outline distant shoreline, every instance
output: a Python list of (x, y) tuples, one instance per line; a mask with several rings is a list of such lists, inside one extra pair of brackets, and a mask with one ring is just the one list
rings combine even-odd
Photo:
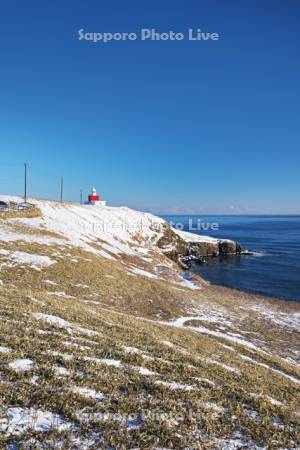
[[(242, 248), (255, 252), (253, 256), (235, 256), (217, 257), (213, 259), (205, 258), (207, 264), (191, 266), (192, 271), (214, 284), (244, 291), (252, 294), (266, 296), (284, 301), (293, 301), (300, 302), (300, 215), (294, 215), (251, 215), (232, 215), (228, 216), (201, 217), (201, 223), (218, 223), (219, 227), (217, 231), (211, 230), (190, 231), (196, 235), (210, 236), (219, 239), (231, 239), (241, 244)], [(165, 216), (165, 219), (184, 225), (184, 230), (188, 232), (190, 216), (180, 217)], [(199, 223), (194, 218), (193, 223)]]

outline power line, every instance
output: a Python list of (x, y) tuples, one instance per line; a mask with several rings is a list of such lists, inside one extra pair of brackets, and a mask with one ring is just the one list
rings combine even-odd
[(63, 200), (63, 194), (64, 180), (62, 176), (61, 178), (61, 182), (60, 197), (60, 201), (62, 204)]
[(24, 202), (27, 203), (27, 164), (25, 161), (24, 166)]

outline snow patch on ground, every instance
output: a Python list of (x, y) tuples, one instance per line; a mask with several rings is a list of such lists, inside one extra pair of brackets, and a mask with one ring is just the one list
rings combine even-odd
[(143, 352), (139, 349), (134, 347), (128, 346), (124, 346), (123, 349), (124, 349), (126, 353), (133, 354), (140, 354)]
[(207, 358), (205, 360), (208, 364), (212, 364), (217, 365), (230, 372), (240, 373), (239, 369), (236, 368), (225, 364), (219, 361), (213, 359)]
[(81, 387), (73, 386), (71, 389), (72, 391), (80, 396), (86, 397), (89, 398), (96, 400), (105, 400), (107, 397), (104, 393), (96, 391), (96, 390), (85, 387)]
[(74, 359), (74, 355), (72, 354), (68, 354), (57, 351), (49, 351), (44, 353), (44, 354), (48, 354), (53, 356), (55, 357), (57, 356), (62, 358), (66, 361), (70, 361)]
[[(8, 242), (23, 241), (29, 243), (35, 243), (48, 246), (53, 245), (64, 245), (68, 244), (67, 240), (49, 236), (36, 235), (32, 234), (28, 234), (21, 232), (17, 232), (13, 231), (6, 225), (2, 223), (0, 229), (0, 241), (4, 242)], [(39, 228), (40, 223), (35, 221), (35, 228)], [(36, 220), (34, 219), (26, 219), (29, 220)]]
[(131, 269), (130, 267), (128, 274), (131, 275), (138, 275), (143, 276), (149, 278), (158, 279), (158, 277), (154, 274), (152, 273), (136, 267), (132, 267)]
[(54, 292), (56, 291), (52, 292), (48, 292), (48, 295), (50, 295), (58, 297), (67, 298), (67, 299), (76, 298), (73, 296), (69, 295), (62, 291), (58, 292)]
[[(237, 431), (231, 438), (227, 439), (215, 439), (214, 442), (215, 446), (212, 448), (219, 450), (243, 450), (241, 449), (248, 450), (267, 450), (267, 447), (263, 446), (263, 447), (259, 446), (252, 440), (246, 440), (246, 439), (241, 432)], [(283, 448), (280, 450), (292, 450), (292, 448)]]
[(97, 364), (101, 364), (109, 366), (111, 366), (119, 368), (123, 368), (123, 365), (121, 361), (120, 360), (105, 358), (87, 357), (82, 358), (86, 361), (90, 362), (94, 362)]
[(9, 368), (17, 372), (22, 372), (31, 370), (34, 363), (31, 359), (18, 359), (14, 361), (13, 361), (8, 364)]
[(162, 341), (162, 343), (168, 347), (173, 348), (175, 347), (175, 345), (169, 341)]
[(99, 336), (102, 334), (98, 332), (97, 331), (81, 327), (77, 326), (73, 326), (74, 331), (75, 331), (82, 334), (89, 336)]
[(184, 328), (189, 329), (196, 332), (220, 338), (227, 340), (257, 351), (263, 351), (251, 342), (244, 339), (243, 337), (236, 334), (235, 335), (228, 333), (223, 332), (209, 329), (205, 327), (201, 326), (184, 326), (187, 321), (197, 320), (197, 316), (190, 316), (188, 317), (180, 317), (170, 322), (160, 322), (166, 325), (174, 326), (180, 328)]
[[(184, 240), (184, 241), (189, 242), (193, 242), (198, 243), (196, 242), (214, 243), (218, 243), (220, 240), (216, 238), (214, 238), (207, 236), (200, 235), (176, 229), (177, 228), (172, 228), (174, 232)], [(233, 241), (229, 241), (227, 242), (231, 242)]]
[(198, 401), (197, 404), (200, 407), (206, 410), (210, 410), (215, 412), (219, 414), (223, 414), (225, 412), (225, 408), (224, 408), (220, 406), (215, 403), (210, 402)]
[(214, 387), (215, 385), (216, 384), (212, 381), (206, 378), (200, 377), (193, 377), (193, 379), (199, 382), (207, 384), (210, 386)]
[(290, 375), (286, 373), (281, 370), (277, 369), (266, 364), (255, 360), (252, 358), (245, 355), (239, 354), (240, 357), (245, 360), (252, 363), (260, 366), (267, 369), (279, 374), (280, 375), (286, 378), (295, 383), (300, 384), (300, 379), (299, 379), (294, 376)]
[(70, 341), (64, 341), (63, 344), (64, 345), (67, 347), (71, 347), (76, 348), (83, 351), (87, 350), (91, 350), (90, 346), (84, 345), (79, 345), (78, 343)]
[(48, 280), (43, 280), (44, 283), (51, 285), (57, 285), (57, 283), (53, 281), (46, 279)]
[[(117, 422), (129, 430), (134, 430), (140, 427), (143, 421), (142, 419), (142, 415), (137, 414), (125, 415), (106, 412), (105, 413), (101, 412), (86, 412), (86, 409), (77, 411), (76, 415), (79, 421), (87, 422), (87, 423), (92, 421), (95, 422)], [(132, 450), (138, 450), (136, 447), (136, 449), (132, 448)]]
[(38, 320), (42, 320), (46, 322), (51, 325), (54, 325), (60, 328), (69, 328), (72, 326), (71, 323), (57, 316), (45, 314), (43, 313), (32, 313), (33, 317)]
[(297, 331), (300, 329), (300, 312), (286, 312), (268, 307), (268, 308), (263, 305), (249, 303), (245, 309), (254, 311), (273, 323), (273, 324), (278, 325), (285, 328), (293, 329)]
[(150, 370), (144, 367), (138, 367), (129, 365), (124, 363), (120, 360), (113, 359), (111, 358), (103, 358), (91, 357), (87, 356), (82, 359), (89, 362), (93, 362), (97, 364), (100, 364), (109, 366), (114, 367), (125, 370), (133, 370), (144, 376), (153, 376), (158, 375), (157, 373)]
[(60, 328), (64, 328), (67, 329), (72, 332), (83, 334), (90, 336), (98, 336), (99, 334), (97, 331), (84, 328), (71, 323), (57, 316), (45, 314), (43, 313), (32, 313), (33, 317), (38, 320), (41, 320), (51, 325), (54, 325)]
[(150, 370), (146, 368), (142, 367), (133, 367), (135, 371), (136, 370), (139, 374), (146, 376), (153, 376), (157, 375), (157, 373)]
[(58, 376), (66, 376), (70, 375), (71, 372), (69, 370), (62, 366), (53, 366), (53, 368), (55, 372)]
[(11, 407), (6, 410), (5, 417), (0, 419), (0, 432), (4, 433), (7, 435), (21, 435), (30, 429), (34, 430), (36, 432), (48, 432), (54, 429), (61, 431), (71, 429), (71, 423), (65, 422), (61, 415), (52, 413), (53, 412), (38, 410), (40, 409), (31, 408)]
[(182, 280), (176, 284), (181, 286), (185, 288), (187, 288), (193, 290), (198, 290), (202, 289), (202, 286), (198, 283), (197, 283), (191, 279), (188, 279), (184, 277), (182, 277)]
[(5, 346), (0, 346), (0, 353), (7, 354), (12, 352), (12, 349), (9, 348)]
[(283, 406), (283, 402), (282, 402), (267, 395), (258, 394), (252, 393), (250, 393), (251, 397), (256, 398), (266, 399), (268, 401), (272, 404), (276, 406)]
[(175, 382), (167, 382), (160, 380), (156, 380), (154, 383), (158, 385), (161, 385), (168, 388), (172, 390), (176, 390), (191, 391), (196, 390), (196, 388), (190, 385), (187, 385)]
[(18, 265), (28, 265), (34, 268), (39, 270), (39, 269), (47, 267), (56, 263), (56, 261), (51, 259), (47, 256), (32, 254), (20, 251), (11, 251), (13, 252), (9, 252), (5, 253), (5, 256), (9, 258), (10, 263), (14, 263)]

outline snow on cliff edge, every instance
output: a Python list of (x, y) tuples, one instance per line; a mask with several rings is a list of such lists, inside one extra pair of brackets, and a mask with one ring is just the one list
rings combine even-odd
[[(146, 256), (150, 249), (158, 251), (156, 244), (163, 235), (165, 229), (169, 226), (166, 221), (149, 213), (136, 211), (126, 207), (102, 207), (69, 203), (62, 203), (52, 201), (29, 199), (30, 203), (34, 204), (42, 211), (42, 216), (37, 218), (11, 219), (10, 222), (17, 222), (35, 228), (42, 228), (61, 235), (62, 241), (67, 241), (71, 244), (102, 255), (111, 259), (111, 254), (124, 254)], [(183, 239), (187, 242), (218, 242), (218, 239), (211, 238), (174, 230)], [(3, 223), (0, 228), (0, 241), (9, 240), (9, 230), (5, 230), (5, 226)], [(7, 201), (22, 201), (17, 197), (0, 196), (0, 200)], [(92, 244), (100, 244), (103, 250), (96, 250)], [(47, 238), (43, 237), (46, 244)], [(25, 235), (21, 238), (26, 240)], [(32, 240), (32, 236), (27, 237)], [(53, 241), (53, 236), (49, 241)]]

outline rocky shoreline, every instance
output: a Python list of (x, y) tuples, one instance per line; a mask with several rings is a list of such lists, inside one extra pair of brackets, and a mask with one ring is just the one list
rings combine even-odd
[(243, 249), (241, 245), (237, 242), (232, 240), (217, 239), (213, 238), (195, 235), (189, 233), (176, 230), (168, 226), (165, 229), (162, 237), (158, 240), (157, 245), (167, 257), (176, 262), (184, 269), (189, 270), (193, 263), (200, 264), (206, 263), (204, 258), (231, 255), (248, 255), (252, 253), (247, 250)]

